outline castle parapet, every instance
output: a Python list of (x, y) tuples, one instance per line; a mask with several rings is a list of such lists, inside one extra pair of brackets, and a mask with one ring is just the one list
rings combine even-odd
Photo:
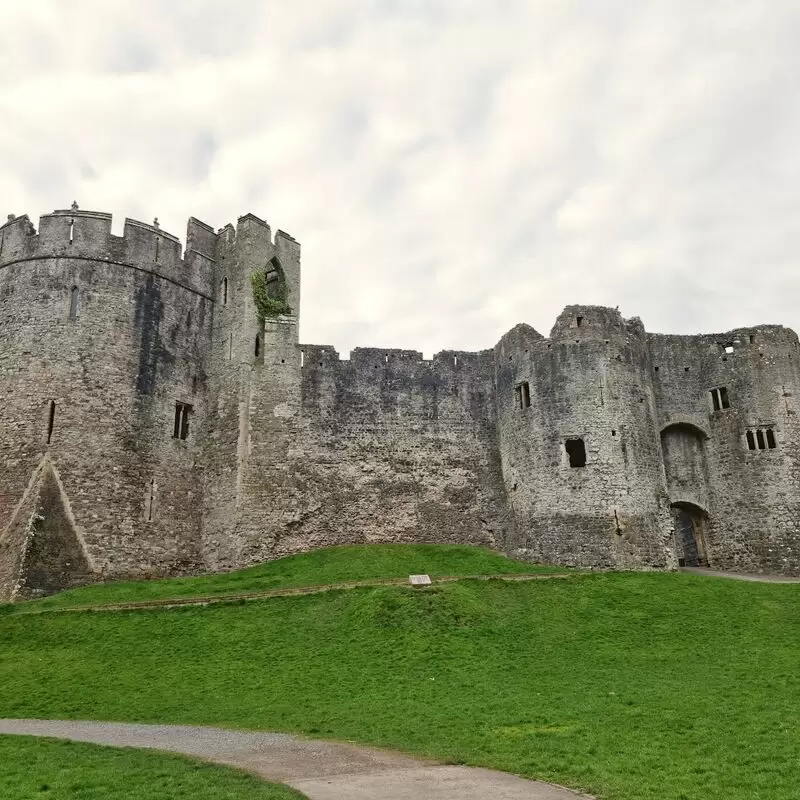
[(40, 217), (38, 234), (27, 215), (12, 218), (0, 228), (0, 267), (19, 261), (44, 258), (75, 258), (120, 264), (153, 273), (205, 296), (211, 296), (217, 236), (211, 227), (195, 219), (190, 219), (187, 230), (187, 251), (184, 259), (180, 239), (156, 226), (126, 218), (122, 238), (111, 234), (112, 214), (67, 208)]

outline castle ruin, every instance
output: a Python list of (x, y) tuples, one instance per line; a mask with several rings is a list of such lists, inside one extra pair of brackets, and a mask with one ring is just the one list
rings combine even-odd
[(800, 574), (800, 432), (795, 407), (800, 359), (797, 334), (782, 326), (766, 325), (719, 334), (683, 336), (646, 333), (641, 321), (598, 306), (568, 306), (546, 338), (524, 323), (507, 332), (494, 348), (479, 352), (442, 351), (429, 360), (412, 350), (357, 348), (343, 360), (332, 346), (299, 344), (300, 244), (250, 213), (218, 231), (190, 218), (185, 246), (158, 226), (125, 219), (123, 236), (111, 235), (111, 215), (73, 208), (42, 216), (37, 231), (27, 216), (10, 217), (0, 232), (0, 601), (28, 598), (99, 580), (191, 574), (234, 568), (325, 545), (370, 542), (444, 542), (483, 545), (532, 561), (598, 568), (666, 569), (695, 564), (756, 572)]

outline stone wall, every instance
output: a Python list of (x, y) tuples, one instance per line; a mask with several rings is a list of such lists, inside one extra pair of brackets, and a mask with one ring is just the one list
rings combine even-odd
[[(104, 578), (177, 574), (233, 568), (320, 546), (357, 542), (459, 542), (485, 545), (533, 560), (588, 567), (669, 568), (689, 557), (723, 568), (800, 574), (800, 430), (794, 402), (800, 385), (800, 349), (795, 332), (773, 325), (713, 335), (681, 336), (647, 334), (639, 319), (624, 320), (614, 308), (570, 305), (561, 313), (547, 339), (527, 325), (517, 325), (493, 349), (475, 353), (445, 351), (426, 361), (417, 351), (360, 347), (343, 360), (331, 346), (299, 345), (300, 245), (251, 213), (218, 231), (190, 219), (185, 246), (156, 226), (126, 219), (122, 236), (112, 236), (110, 215), (73, 209), (42, 216), (37, 233), (27, 216), (8, 220), (0, 235), (0, 598), (28, 597)], [(262, 320), (254, 298), (250, 276), (259, 272), (285, 286), (289, 311)], [(187, 405), (189, 431), (175, 432), (176, 404)]]
[[(800, 354), (796, 333), (779, 326), (761, 326), (717, 334), (693, 336), (649, 335), (653, 381), (659, 413), (658, 425), (668, 443), (666, 450), (674, 473), (678, 476), (671, 500), (696, 504), (706, 517), (705, 533), (708, 561), (718, 568), (800, 574), (800, 496), (798, 492), (800, 440), (793, 398), (797, 397)], [(757, 431), (773, 430), (775, 447), (758, 448)], [(724, 388), (728, 406), (715, 410), (711, 391)], [(683, 446), (676, 447), (676, 431), (683, 429)], [(756, 449), (750, 449), (746, 432), (753, 432)]]
[[(175, 404), (179, 401), (194, 406), (193, 418), (204, 418), (205, 357), (211, 329), (210, 256), (191, 251), (181, 260), (178, 241), (154, 227), (127, 220), (123, 237), (111, 236), (109, 215), (70, 211), (42, 217), (38, 236), (26, 217), (12, 220), (0, 229), (0, 446), (3, 456), (0, 484), (0, 596), (10, 596), (19, 581), (19, 558), (1, 543), (16, 530), (30, 530), (29, 520), (17, 518), (33, 512), (46, 500), (28, 497), (43, 490), (36, 477), (45, 459), (52, 464), (63, 486), (65, 513), (72, 521), (94, 578), (182, 573), (199, 567), (202, 496), (195, 435), (184, 441), (172, 438)], [(189, 228), (196, 247), (203, 231), (198, 222)]]
[[(670, 542), (671, 526), (658, 435), (655, 429), (655, 404), (648, 378), (648, 353), (640, 323), (628, 324), (612, 309), (575, 305), (564, 310), (547, 340), (528, 326), (518, 326), (502, 338), (495, 351), (497, 369), (496, 396), (503, 467), (518, 528), (518, 553), (530, 559), (579, 566), (637, 568), (664, 568), (675, 564)], [(585, 450), (585, 464), (571, 465), (568, 447)], [(522, 401), (519, 387), (525, 387), (531, 402)]]

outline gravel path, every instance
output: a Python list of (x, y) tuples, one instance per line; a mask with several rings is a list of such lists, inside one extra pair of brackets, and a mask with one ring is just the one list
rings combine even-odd
[(147, 748), (183, 754), (251, 771), (271, 781), (288, 784), (313, 800), (515, 800), (575, 800), (585, 796), (550, 784), (525, 780), (505, 773), (482, 769), (443, 765), (397, 753), (332, 742), (308, 740), (292, 735), (261, 732), (246, 732), (206, 727), (65, 721), (0, 719), (0, 734), (19, 734), (54, 737), (115, 746)]
[(683, 567), (680, 571), (691, 573), (734, 580), (773, 583), (800, 583), (800, 578), (775, 575), (729, 572), (707, 568), (695, 567)]

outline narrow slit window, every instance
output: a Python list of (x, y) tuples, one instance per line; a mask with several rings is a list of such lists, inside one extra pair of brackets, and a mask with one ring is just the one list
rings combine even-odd
[(565, 446), (569, 461), (570, 468), (580, 468), (586, 466), (586, 453), (584, 439), (577, 438), (573, 439), (566, 439)]
[(752, 451), (756, 449), (755, 438), (753, 431), (748, 430), (746, 433), (746, 437), (748, 449)]
[(174, 424), (173, 433), (173, 438), (183, 440), (187, 440), (189, 433), (189, 420), (193, 409), (191, 405), (185, 403), (177, 402), (175, 408)]
[(531, 403), (530, 398), (530, 388), (528, 382), (523, 382), (515, 386), (515, 398), (516, 406), (519, 410), (523, 410), (529, 407)]
[(160, 249), (160, 237), (156, 237), (155, 242), (155, 249), (154, 262), (158, 263), (159, 259)]
[(74, 240), (74, 220), (70, 218), (69, 225), (69, 244), (73, 244)]
[(776, 441), (773, 429), (768, 427), (766, 430), (766, 435), (767, 447), (770, 449), (776, 449)]
[(260, 336), (258, 333), (255, 338), (254, 350), (254, 354), (257, 359), (260, 356), (261, 350), (261, 341)]
[(47, 436), (47, 444), (51, 443), (54, 427), (55, 414), (56, 410), (56, 405), (55, 401), (51, 401), (49, 407), (48, 419)]
[(223, 305), (227, 305), (228, 299), (228, 278), (224, 276), (222, 283), (222, 299)]
[(304, 352), (302, 349), (300, 352), (300, 363), (301, 369), (304, 365)]
[(756, 432), (756, 438), (758, 445), (758, 450), (762, 450), (766, 449), (765, 439), (763, 431), (759, 428)]
[(156, 490), (156, 483), (154, 477), (150, 482), (148, 496), (146, 516), (146, 520), (150, 523), (153, 519), (153, 514)]
[(76, 319), (78, 315), (79, 303), (79, 291), (77, 286), (73, 286), (70, 293), (70, 301), (69, 318), (72, 320)]

